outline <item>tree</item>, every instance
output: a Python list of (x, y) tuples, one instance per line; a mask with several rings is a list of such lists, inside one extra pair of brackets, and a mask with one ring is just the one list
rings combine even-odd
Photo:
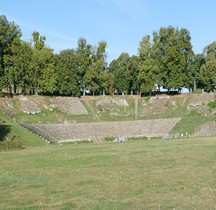
[(21, 32), (19, 27), (13, 22), (9, 22), (6, 17), (7, 16), (0, 16), (0, 91), (2, 91), (2, 88), (7, 88), (9, 84), (8, 83), (7, 79), (5, 76), (5, 68), (8, 64), (7, 65), (6, 61), (8, 59), (4, 60), (4, 57), (11, 53), (9, 49), (14, 39), (21, 36)]
[(53, 50), (49, 48), (45, 47), (45, 43), (43, 42), (47, 39), (43, 36), (39, 36), (41, 35), (37, 32), (33, 32), (32, 37), (33, 35), (33, 49), (32, 60), (30, 68), (31, 69), (30, 74), (30, 82), (32, 87), (33, 93), (37, 94), (39, 89), (43, 94), (52, 94), (55, 87), (56, 79), (55, 69), (54, 68), (55, 64), (55, 60), (53, 52)]
[(154, 88), (157, 81), (157, 79), (156, 79), (159, 69), (155, 62), (155, 61), (152, 56), (152, 45), (150, 41), (150, 36), (145, 36), (140, 43), (139, 54), (140, 59), (139, 70), (138, 79), (140, 83), (140, 91), (143, 93), (148, 94), (146, 93), (151, 93)]
[(202, 54), (198, 54), (196, 55), (192, 55), (190, 59), (189, 60), (187, 72), (187, 75), (186, 73), (187, 78), (185, 87), (186, 87), (193, 90), (193, 92), (195, 92), (197, 88), (203, 88), (202, 80), (201, 67), (204, 63), (204, 55)]
[(56, 86), (56, 81), (57, 77), (55, 71), (55, 58), (52, 49), (48, 48), (44, 47), (46, 48), (41, 49), (39, 55), (38, 60), (38, 64), (39, 64), (41, 69), (41, 73), (38, 79), (38, 86), (41, 90), (43, 94), (53, 94), (53, 92)]
[(154, 32), (153, 36), (154, 44), (158, 50), (157, 54), (160, 53), (161, 59), (157, 55), (158, 60), (158, 64), (161, 71), (161, 82), (167, 89), (176, 88), (181, 89), (186, 83), (186, 75), (187, 69), (189, 62), (189, 58), (193, 55), (192, 46), (190, 41), (191, 39), (190, 34), (188, 30), (183, 28), (179, 30), (170, 26), (167, 28), (160, 28), (159, 32)]
[(134, 55), (130, 57), (128, 69), (129, 69), (130, 73), (131, 76), (129, 77), (131, 78), (130, 80), (129, 89), (131, 90), (129, 90), (131, 94), (135, 94), (133, 93), (139, 94), (140, 88), (139, 89), (140, 85), (138, 78), (139, 68), (140, 61), (139, 56)]
[(112, 96), (114, 94), (115, 90), (114, 84), (115, 76), (115, 72), (118, 68), (118, 64), (117, 59), (116, 61), (115, 59), (111, 61), (108, 67), (108, 76), (109, 88), (109, 92)]
[(7, 84), (13, 87), (13, 92), (17, 94), (17, 90), (21, 89), (22, 93), (26, 93), (26, 89), (29, 83), (29, 79), (30, 77), (29, 72), (30, 68), (29, 67), (31, 62), (32, 56), (32, 50), (30, 45), (28, 42), (22, 41), (20, 40), (21, 35), (16, 37), (8, 48), (7, 51), (8, 53), (4, 55), (5, 71), (5, 77)]
[(90, 70), (91, 72), (92, 58), (92, 47), (91, 45), (87, 43), (86, 39), (82, 38), (81, 37), (78, 41), (78, 46), (76, 50), (77, 56), (77, 61), (79, 76), (79, 81), (82, 92), (83, 90), (83, 95), (85, 95), (86, 89), (87, 86), (91, 78), (88, 77), (87, 75), (88, 75), (87, 71)]
[(42, 36), (38, 33), (40, 32), (34, 31), (32, 34), (33, 45), (34, 49), (39, 50), (43, 49), (45, 47), (45, 43), (46, 37), (44, 36)]
[(127, 94), (129, 91), (130, 83), (131, 79), (131, 75), (129, 69), (129, 64), (130, 58), (128, 54), (129, 53), (121, 53), (117, 60), (112, 61), (109, 67), (109, 71), (113, 72), (114, 78), (114, 88), (117, 93), (122, 93), (122, 95)]
[(74, 49), (67, 49), (69, 50), (64, 50), (59, 53), (60, 54), (56, 56), (57, 58), (56, 65), (57, 83), (56, 85), (58, 90), (60, 94), (68, 96), (79, 96), (80, 94), (79, 82), (78, 71), (77, 61), (76, 63), (77, 56), (76, 53)]
[(105, 91), (108, 87), (108, 79), (107, 70), (107, 66), (106, 57), (107, 59), (106, 51), (107, 43), (103, 41), (98, 43), (98, 46), (94, 54), (93, 61), (93, 67), (95, 70), (97, 77), (98, 85), (100, 93), (104, 93), (102, 94), (105, 95)]
[(200, 76), (201, 76), (201, 80), (203, 84), (203, 88), (207, 90), (205, 91), (210, 91), (214, 89), (216, 84), (216, 41), (214, 42), (213, 42), (206, 47), (204, 48), (203, 53), (205, 57), (204, 59), (204, 63), (201, 67)]

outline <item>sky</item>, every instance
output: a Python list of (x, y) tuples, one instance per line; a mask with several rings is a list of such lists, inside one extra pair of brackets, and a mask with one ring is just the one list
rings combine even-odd
[(95, 46), (101, 41), (107, 41), (107, 61), (109, 62), (118, 58), (122, 52), (127, 52), (130, 56), (137, 55), (140, 41), (145, 36), (150, 34), (151, 38), (154, 31), (159, 31), (160, 27), (165, 27), (172, 26), (176, 28), (186, 28), (190, 32), (194, 53), (201, 53), (204, 47), (216, 40), (216, 29), (215, 25), (216, 19), (216, 11), (215, 13), (216, 4), (216, 0), (181, 0), (35, 0), (0, 0), (0, 15), (5, 15), (9, 21), (14, 21), (20, 28), (23, 34), (22, 39), (27, 40), (31, 39), (33, 31), (38, 31), (41, 35), (46, 37), (46, 44), (57, 53), (63, 50), (77, 47), (77, 42), (79, 38), (85, 38), (87, 42)]

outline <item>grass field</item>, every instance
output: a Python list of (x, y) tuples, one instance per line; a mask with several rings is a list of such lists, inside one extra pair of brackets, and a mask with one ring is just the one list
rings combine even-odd
[[(14, 138), (15, 136), (15, 139), (20, 139), (22, 142), (24, 147), (33, 146), (44, 146), (48, 144), (41, 138), (35, 134), (22, 127), (18, 124), (13, 121), (12, 119), (1, 112), (0, 113), (0, 141), (4, 140), (2, 139), (6, 139), (10, 140)], [(2, 123), (3, 122), (5, 123)]]
[(61, 145), (28, 148), (18, 151), (9, 151), (0, 153), (0, 209), (18, 209), (22, 210), (33, 209), (98, 209), (186, 209), (216, 209), (216, 137), (209, 138), (186, 139), (176, 140), (135, 140), (124, 143)]

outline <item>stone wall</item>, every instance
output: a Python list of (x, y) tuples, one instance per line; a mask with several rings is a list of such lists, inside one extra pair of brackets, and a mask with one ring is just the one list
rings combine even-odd
[(192, 136), (212, 136), (216, 135), (216, 121), (211, 121), (213, 122), (209, 122), (203, 125), (195, 132), (194, 133)]
[(84, 114), (88, 114), (88, 113), (85, 107), (82, 103), (82, 102), (79, 98), (71, 97), (57, 97), (53, 99), (53, 103), (55, 103), (58, 108), (64, 112), (69, 114), (76, 115)]
[(76, 141), (86, 139), (92, 139), (96, 137), (117, 136), (138, 136), (155, 137), (159, 137), (164, 135), (170, 132), (173, 127), (179, 122), (180, 118), (174, 118), (170, 119), (163, 119), (147, 120), (131, 121), (107, 122), (85, 123), (61, 124), (35, 124), (23, 125), (26, 127), (36, 133), (37, 133), (46, 139), (52, 142), (59, 141), (69, 141), (73, 140)]
[(32, 101), (27, 98), (27, 97), (22, 96), (18, 98), (20, 102), (21, 106), (20, 104), (20, 110), (24, 112), (24, 113), (31, 114), (36, 114), (41, 112), (40, 108)]

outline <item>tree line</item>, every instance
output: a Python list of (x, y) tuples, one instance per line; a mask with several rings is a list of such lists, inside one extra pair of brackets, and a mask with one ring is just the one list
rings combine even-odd
[(51, 48), (46, 45), (46, 37), (41, 35), (36, 31), (32, 32), (32, 37), (30, 41), (23, 41), (20, 27), (13, 22), (8, 21), (6, 16), (0, 16), (0, 92), (8, 91), (10, 93), (75, 96), (85, 95), (87, 91), (91, 95), (114, 94), (150, 94), (154, 91), (160, 91), (161, 86), (169, 90), (176, 89), (180, 90), (184, 87), (188, 88), (194, 91), (198, 88), (208, 91), (214, 91), (216, 83), (216, 42), (213, 42), (204, 48), (203, 52), (199, 54), (195, 54), (192, 48), (190, 32), (186, 28), (162, 27), (157, 31), (154, 31), (152, 36), (148, 35), (144, 36), (140, 42), (137, 55), (129, 56), (128, 52), (122, 52), (118, 58), (113, 60), (108, 65), (107, 60), (107, 43), (103, 41), (98, 42), (97, 46), (90, 45), (85, 38), (79, 38), (76, 49), (67, 49), (60, 51), (57, 55)]

